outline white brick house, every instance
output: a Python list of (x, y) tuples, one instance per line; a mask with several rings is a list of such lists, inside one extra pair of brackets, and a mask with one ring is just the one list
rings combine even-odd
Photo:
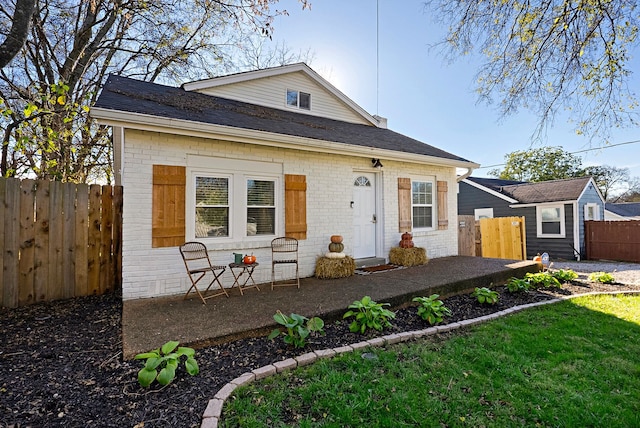
[[(346, 253), (357, 259), (388, 258), (389, 249), (397, 245), (403, 230), (413, 232), (415, 245), (427, 248), (428, 258), (457, 255), (457, 168), (463, 168), (468, 176), (477, 164), (387, 129), (385, 119), (370, 115), (307, 66), (297, 64), (184, 84), (180, 89), (111, 75), (90, 114), (113, 129), (116, 183), (124, 186), (123, 227), (123, 299), (128, 299), (184, 293), (190, 287), (177, 246), (185, 241), (196, 240), (206, 243), (214, 263), (227, 264), (233, 261), (232, 253), (253, 253), (260, 264), (254, 275), (258, 282), (270, 281), (270, 241), (277, 236), (293, 236), (300, 240), (300, 276), (313, 276), (317, 257), (326, 253), (330, 235), (343, 234)], [(216, 193), (216, 199), (203, 200), (203, 194)], [(375, 159), (384, 167), (373, 168)]]

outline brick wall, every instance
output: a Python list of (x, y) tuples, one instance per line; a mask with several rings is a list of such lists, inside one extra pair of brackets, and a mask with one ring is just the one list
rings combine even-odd
[[(278, 163), (282, 165), (283, 174), (299, 174), (307, 176), (307, 240), (300, 240), (300, 277), (313, 276), (316, 258), (326, 252), (331, 234), (343, 234), (346, 254), (351, 253), (353, 236), (350, 205), (353, 177), (355, 171), (372, 172), (370, 157), (361, 158), (265, 147), (200, 138), (191, 138), (159, 133), (127, 130), (125, 136), (123, 179), (124, 193), (123, 220), (123, 298), (128, 299), (185, 293), (190, 285), (177, 247), (151, 248), (152, 164), (188, 166), (188, 157), (196, 155)], [(430, 258), (457, 254), (456, 195), (455, 168), (431, 167), (408, 163), (385, 161), (381, 182), (384, 192), (384, 208), (378, 219), (383, 222), (384, 236), (378, 256), (388, 257), (389, 249), (399, 243), (398, 220), (397, 178), (411, 176), (431, 176), (438, 180), (445, 180), (449, 182), (448, 203), (449, 228), (445, 230), (416, 233), (413, 238), (417, 246), (425, 247)], [(208, 244), (212, 261), (217, 264), (227, 264), (233, 261), (233, 252), (254, 253), (260, 265), (253, 274), (257, 282), (269, 282), (271, 277), (271, 251), (267, 241), (244, 243), (242, 248), (229, 244)], [(231, 273), (225, 273), (223, 284), (230, 286), (232, 282)], [(280, 216), (281, 230), (284, 230), (284, 219)], [(283, 209), (281, 200), (278, 206)], [(282, 188), (279, 195), (283, 198)]]

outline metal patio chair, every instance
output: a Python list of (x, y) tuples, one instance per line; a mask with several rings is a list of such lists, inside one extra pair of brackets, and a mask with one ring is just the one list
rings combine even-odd
[[(212, 265), (205, 245), (199, 242), (187, 242), (179, 247), (188, 275), (192, 284), (184, 297), (185, 300), (193, 288), (202, 301), (205, 305), (207, 299), (221, 295), (229, 296), (219, 279), (225, 271), (226, 266), (218, 265)], [(208, 274), (213, 277), (206, 289), (202, 291), (198, 288), (199, 282)], [(219, 290), (215, 290), (211, 293), (207, 294), (214, 283), (217, 283)]]
[[(272, 291), (275, 286), (294, 286), (300, 287), (298, 261), (298, 240), (294, 238), (284, 237), (280, 237), (272, 240), (271, 244), (272, 252), (272, 276), (271, 287)], [(295, 264), (295, 278), (276, 282), (275, 277), (275, 271), (276, 265), (285, 265), (287, 264)]]

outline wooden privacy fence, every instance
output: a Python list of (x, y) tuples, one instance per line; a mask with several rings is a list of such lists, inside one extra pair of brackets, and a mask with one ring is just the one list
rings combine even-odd
[(67, 183), (28, 179), (24, 180), (0, 178), (0, 240), (2, 251), (0, 255), (0, 306), (15, 307), (38, 302), (104, 293), (121, 289), (122, 187)]
[(478, 256), (492, 258), (498, 258), (516, 260), (526, 260), (526, 240), (525, 217), (519, 217), (484, 218), (476, 222), (473, 216), (460, 216), (458, 218), (459, 225), (458, 242), (459, 255)]
[(465, 256), (480, 256), (479, 251), (476, 249), (476, 238), (479, 242), (479, 232), (477, 239), (476, 236), (476, 222), (473, 215), (458, 215), (458, 254)]
[(526, 240), (525, 217), (500, 217), (498, 218), (484, 218), (480, 220), (479, 219), (482, 251), (482, 257), (522, 260), (526, 260)]
[(635, 220), (631, 221), (585, 221), (585, 234), (586, 258), (592, 260), (613, 260), (640, 263), (640, 221)]

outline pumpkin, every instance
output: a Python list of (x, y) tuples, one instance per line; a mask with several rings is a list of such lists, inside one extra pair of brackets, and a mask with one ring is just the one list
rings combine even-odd
[(413, 248), (414, 244), (412, 240), (412, 234), (408, 232), (406, 232), (401, 235), (401, 240), (399, 243), (399, 247), (402, 248)]
[(346, 257), (346, 254), (342, 252), (327, 252), (329, 253), (325, 253), (325, 257), (331, 259), (341, 259)]
[(342, 243), (343, 241), (343, 237), (340, 235), (332, 235), (330, 238), (331, 243)]
[(328, 248), (330, 252), (339, 253), (343, 251), (344, 249), (344, 245), (341, 243), (337, 243), (331, 242), (333, 243), (330, 243)]
[(399, 242), (399, 247), (402, 248), (413, 248), (414, 246), (414, 245), (413, 241), (409, 240), (403, 240)]
[(253, 254), (251, 255), (245, 255), (243, 259), (243, 262), (246, 264), (251, 264), (255, 263), (256, 259), (256, 258)]
[(533, 261), (539, 263), (537, 264), (542, 264), (542, 258), (539, 254), (537, 255), (533, 258)]

